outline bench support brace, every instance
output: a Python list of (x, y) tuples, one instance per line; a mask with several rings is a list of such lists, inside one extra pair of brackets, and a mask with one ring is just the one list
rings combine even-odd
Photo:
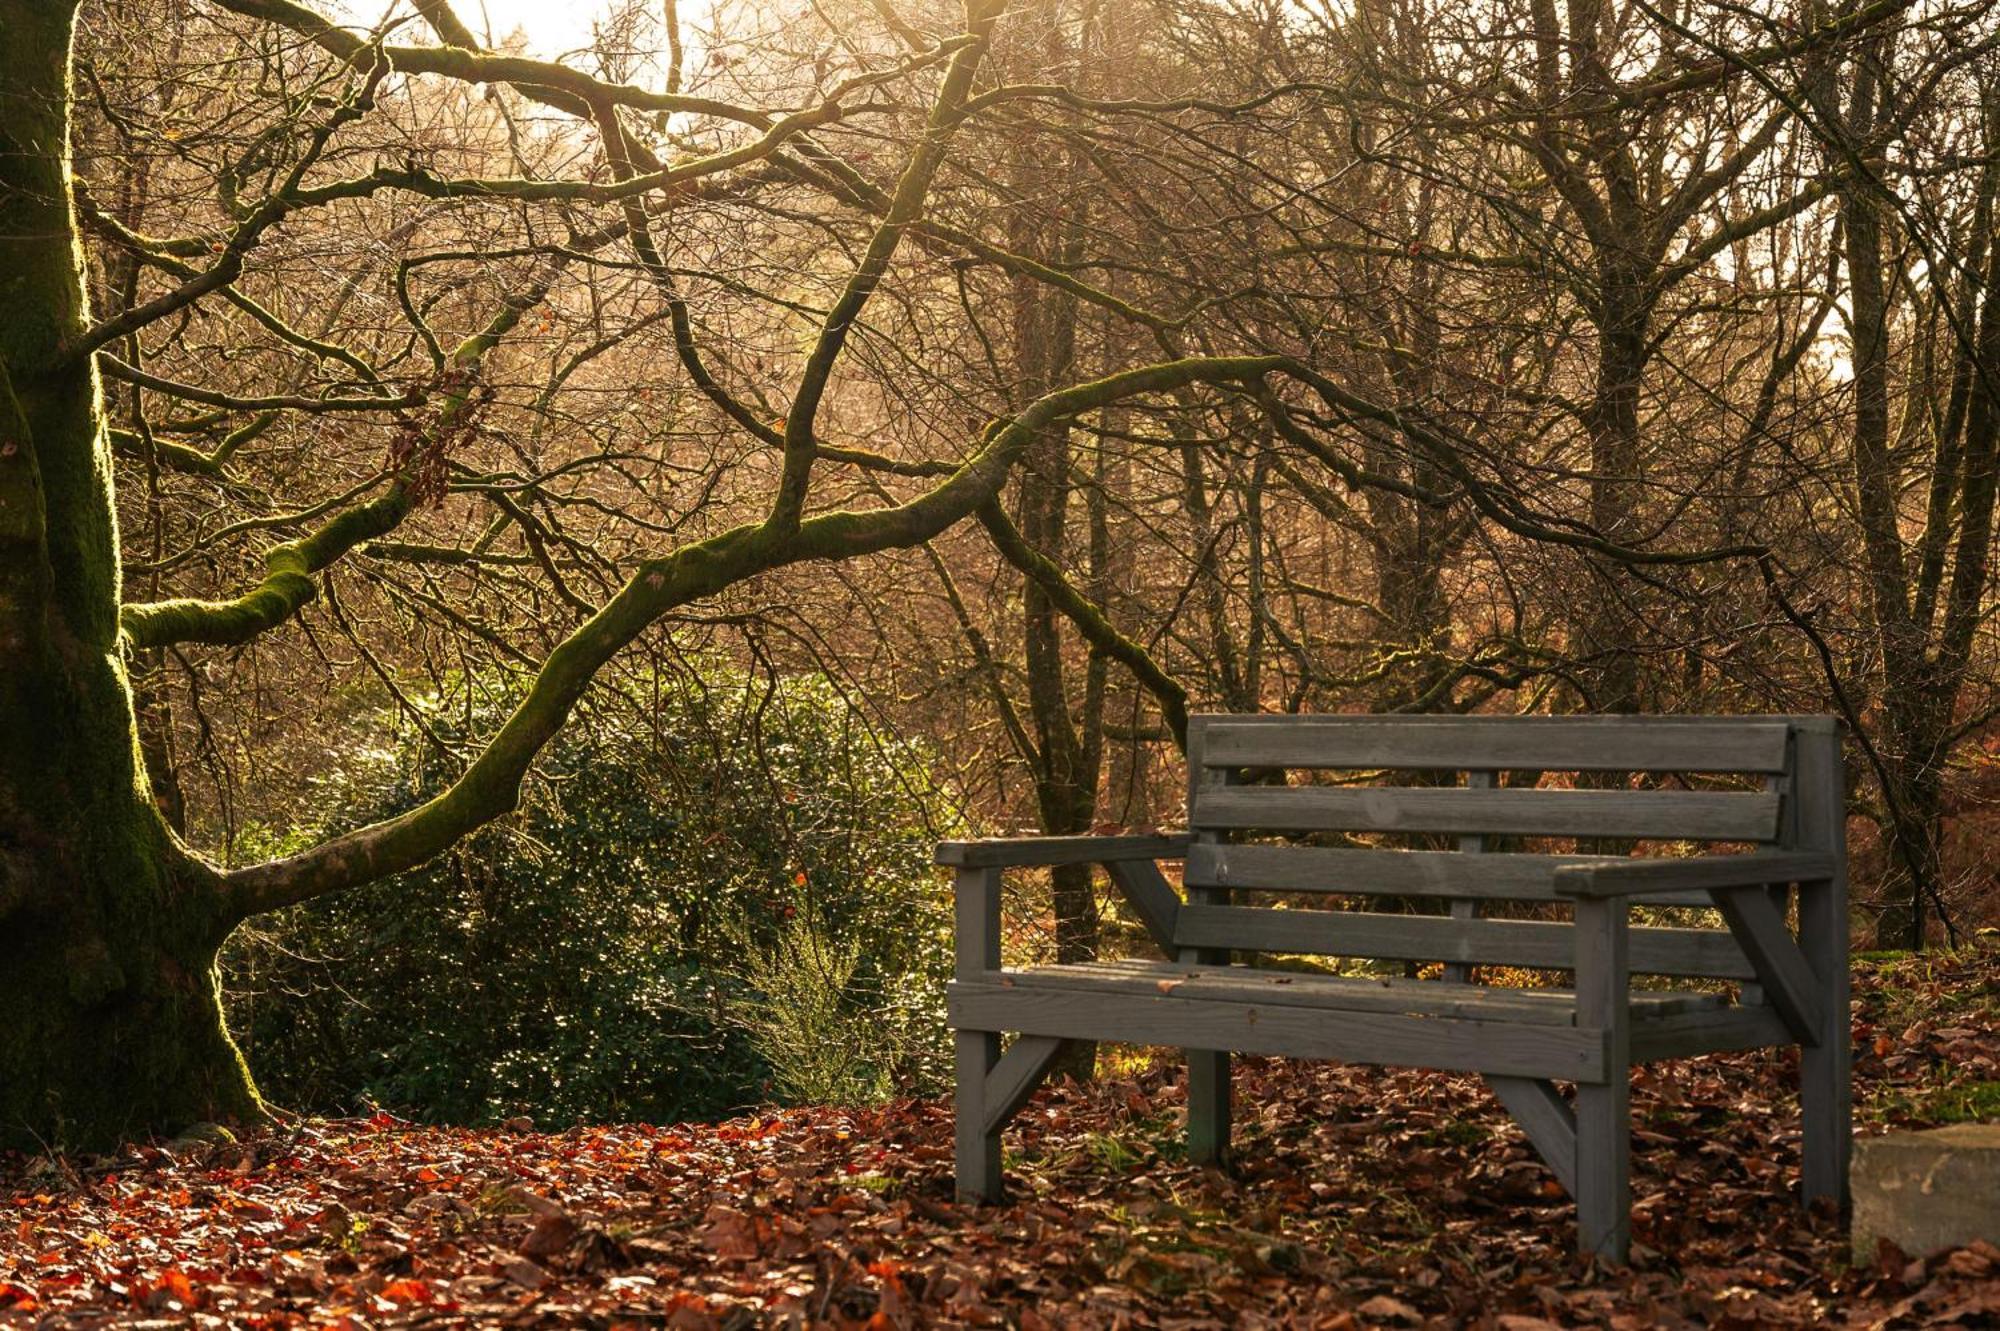
[[(1791, 935), (1779, 907), (1764, 888), (1752, 887), (1713, 891), (1714, 901), (1740, 946), (1757, 971), (1764, 999), (1777, 1009), (1795, 1040), (1808, 1048), (1819, 1044), (1823, 1034), (1821, 982)], [(1808, 893), (1818, 890), (1816, 885), (1808, 885)]]
[(1545, 1079), (1495, 1075), (1489, 1074), (1484, 1080), (1518, 1124), (1568, 1194), (1575, 1197), (1577, 1189), (1577, 1131), (1575, 1115), (1551, 1082)]
[(1045, 1078), (1056, 1060), (1071, 1046), (1071, 1041), (1054, 1037), (1022, 1035), (1018, 1037), (986, 1076), (983, 1091), (983, 1131), (997, 1134), (1025, 1104)]

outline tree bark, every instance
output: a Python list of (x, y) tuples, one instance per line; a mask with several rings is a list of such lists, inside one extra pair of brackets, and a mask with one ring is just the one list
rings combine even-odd
[(61, 351), (84, 333), (87, 305), (69, 192), (70, 6), (0, 0), (0, 292), (10, 316), (0, 324), (0, 736), (0, 917), (9, 937), (9, 960), (0, 970), (0, 1146), (101, 1146), (137, 1132), (261, 1114), (259, 1100), (221, 1018), (215, 955), (229, 927), (209, 869), (179, 847), (150, 795), (119, 635), (120, 579), (108, 438), (95, 369), (87, 356), (62, 365)]

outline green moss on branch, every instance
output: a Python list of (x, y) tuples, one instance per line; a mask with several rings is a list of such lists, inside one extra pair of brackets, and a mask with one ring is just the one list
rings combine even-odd
[(241, 645), (286, 621), (318, 595), (314, 576), (359, 544), (392, 530), (411, 509), (409, 490), (399, 484), (388, 493), (339, 516), (310, 537), (276, 546), (266, 554), (266, 576), (255, 588), (232, 600), (217, 601), (183, 598), (124, 606), (120, 624), (133, 647), (154, 648), (183, 643)]
[(602, 667), (662, 615), (766, 571), (807, 560), (844, 559), (924, 543), (993, 500), (1033, 433), (1049, 424), (1127, 397), (1209, 383), (1249, 383), (1285, 366), (1281, 357), (1192, 358), (1149, 366), (1060, 390), (1039, 399), (1012, 420), (991, 424), (978, 451), (946, 481), (908, 503), (869, 512), (823, 512), (791, 530), (770, 523), (736, 528), (643, 565), (616, 595), (551, 652), (525, 697), (499, 732), (454, 784), (427, 803), (403, 815), (344, 834), (294, 857), (238, 869), (225, 876), (226, 913), (240, 919), (413, 867), (439, 853), (475, 828), (514, 809), (527, 771)]
[(1055, 563), (1032, 548), (995, 500), (981, 506), (977, 515), (1004, 559), (1034, 581), (1095, 649), (1126, 667), (1159, 704), (1161, 715), (1180, 747), (1185, 748), (1188, 713), (1186, 692), (1141, 645), (1119, 632), (1102, 610), (1078, 592)]

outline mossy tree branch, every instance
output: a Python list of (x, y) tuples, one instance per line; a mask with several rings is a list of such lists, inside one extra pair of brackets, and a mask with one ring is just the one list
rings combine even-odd
[(1141, 686), (1153, 695), (1178, 747), (1185, 748), (1188, 712), (1188, 692), (1138, 643), (1120, 632), (1103, 612), (1071, 584), (1059, 566), (1029, 544), (996, 500), (981, 504), (976, 515), (1004, 559), (1035, 582), (1092, 647), (1126, 667)]
[(228, 601), (182, 598), (123, 606), (120, 619), (126, 637), (134, 648), (154, 648), (187, 643), (240, 645), (287, 621), (318, 594), (314, 577), (356, 546), (394, 529), (413, 506), (408, 488), (398, 483), (388, 493), (340, 515), (310, 536), (273, 547), (265, 556), (266, 576), (256, 587)]
[(297, 856), (239, 869), (221, 877), (227, 915), (239, 919), (408, 869), (439, 853), (470, 832), (516, 807), (521, 784), (543, 746), (558, 732), (598, 671), (662, 615), (764, 572), (807, 561), (848, 559), (924, 543), (994, 500), (1024, 447), (1039, 429), (1126, 398), (1183, 389), (1198, 384), (1251, 383), (1286, 366), (1283, 356), (1193, 358), (1147, 366), (1053, 392), (1037, 400), (1014, 418), (989, 425), (978, 451), (945, 481), (906, 503), (864, 512), (827, 511), (790, 528), (770, 522), (741, 526), (644, 564), (612, 599), (551, 652), (517, 709), (461, 776), (439, 796), (405, 814), (343, 834)]
[[(309, 536), (273, 547), (265, 556), (266, 576), (258, 585), (238, 597), (221, 601), (184, 598), (122, 606), (120, 626), (132, 647), (154, 648), (183, 643), (241, 645), (287, 621), (318, 594), (314, 577), (356, 547), (394, 530), (415, 506), (416, 495), (407, 480), (399, 477), (385, 494), (337, 516)], [(542, 264), (533, 278), (511, 293), (484, 326), (461, 342), (450, 358), (445, 383), (450, 385), (416, 452), (440, 446), (465, 424), (466, 414), (478, 400), (473, 382), (484, 359), (518, 323), (525, 312), (545, 297), (568, 260), (561, 252)]]

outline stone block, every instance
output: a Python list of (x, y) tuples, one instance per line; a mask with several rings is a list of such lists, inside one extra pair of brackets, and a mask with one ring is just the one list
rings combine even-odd
[(2000, 1123), (1964, 1123), (1927, 1131), (1894, 1133), (1855, 1141), (1850, 1183), (1853, 1202), (1852, 1241), (1857, 1263), (1874, 1261), (1879, 1239), (1886, 1238), (1911, 1257), (1922, 1256), (1981, 1240), (2000, 1247)]

